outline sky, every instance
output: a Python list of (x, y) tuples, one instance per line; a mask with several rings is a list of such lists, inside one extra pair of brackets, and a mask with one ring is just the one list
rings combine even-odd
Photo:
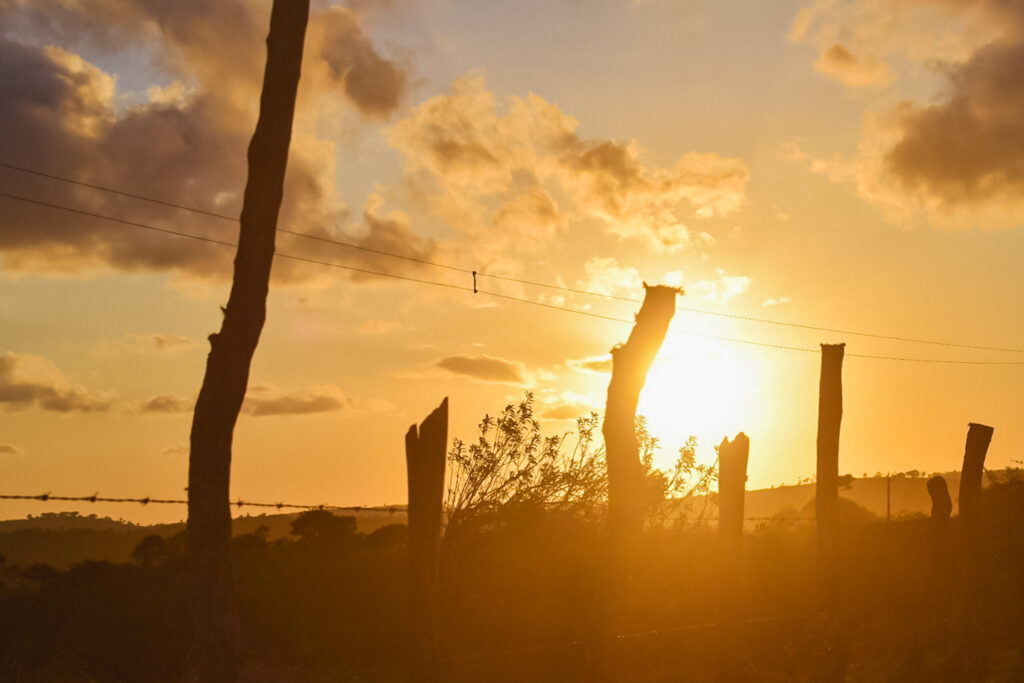
[[(404, 432), (449, 396), (451, 436), (473, 441), (480, 420), (531, 392), (545, 434), (573, 433), (576, 417), (603, 410), (610, 348), (625, 341), (646, 281), (686, 290), (639, 404), (660, 444), (655, 463), (668, 468), (689, 435), (697, 436), (699, 459), (713, 462), (715, 443), (742, 430), (751, 437), (749, 489), (794, 482), (814, 474), (819, 344), (846, 342), (841, 473), (958, 470), (969, 421), (995, 427), (987, 466), (1006, 467), (1024, 459), (1024, 268), (1024, 3), (1019, 0), (831, 0), (754, 3), (731, 0), (457, 1), (352, 0), (346, 4), (312, 3), (280, 228), (364, 247), (363, 251), (279, 233), (265, 326), (234, 439), (232, 498), (348, 506), (405, 503)], [(40, 173), (237, 217), (246, 173), (245, 149), (255, 124), (270, 4), (261, 0), (167, 3), (156, 0), (0, 0), (0, 355), (0, 493), (183, 498), (191, 412), (230, 283), (233, 249), (116, 222), (98, 215), (232, 243), (237, 222), (63, 182)], [(94, 505), (81, 511), (148, 523), (182, 519), (185, 507)], [(72, 509), (51, 503), (1, 501), (2, 519)], [(851, 332), (998, 348), (1004, 351), (896, 341)]]

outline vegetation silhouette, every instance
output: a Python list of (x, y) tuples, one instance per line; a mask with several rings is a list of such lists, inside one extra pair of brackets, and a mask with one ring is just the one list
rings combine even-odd
[[(482, 419), (478, 438), (469, 444), (455, 440), (449, 452), (450, 467), (474, 467), (471, 445), (495, 457), (474, 477), (495, 476), (476, 498), (451, 515), (441, 549), (439, 678), (443, 681), (584, 681), (587, 675), (585, 644), (606, 543), (606, 503), (600, 479), (602, 448), (591, 437), (597, 418), (583, 417), (575, 436), (544, 437), (528, 394), (496, 416)], [(230, 545), (246, 659), (240, 681), (341, 680), (380, 682), (405, 680), (409, 563), (408, 531), (403, 523), (361, 532), (357, 518), (314, 509), (292, 518), (287, 534), (275, 538), (267, 525), (236, 536)], [(193, 614), (189, 602), (187, 533), (140, 534), (130, 562), (83, 561), (63, 571), (43, 565), (0, 563), (0, 680), (145, 682), (179, 680), (189, 648)], [(849, 623), (847, 680), (958, 681), (957, 656), (968, 645), (957, 619), (965, 599), (957, 557), (968, 547), (960, 517), (952, 516), (941, 555), (934, 554), (932, 519), (924, 515), (895, 517), (890, 523), (841, 498), (843, 582), (838, 602)], [(634, 564), (642, 579), (632, 597), (627, 630), (613, 644), (631, 681), (718, 681), (719, 549), (714, 494), (715, 470), (694, 468), (692, 440), (671, 471), (653, 467), (657, 441), (638, 419), (637, 436), (651, 494)], [(814, 526), (783, 520), (746, 524), (737, 581), (743, 644), (733, 664), (751, 681), (810, 681), (826, 660), (829, 629), (816, 615)], [(1024, 589), (1020, 568), (1024, 552), (1024, 478), (1015, 470), (992, 473), (978, 500), (977, 570), (984, 579), (970, 598), (983, 617), (985, 628), (970, 637), (987, 642), (987, 681), (1019, 680), (1024, 630)], [(672, 491), (690, 493), (688, 506), (668, 499)], [(704, 518), (695, 520), (679, 511), (704, 508)]]

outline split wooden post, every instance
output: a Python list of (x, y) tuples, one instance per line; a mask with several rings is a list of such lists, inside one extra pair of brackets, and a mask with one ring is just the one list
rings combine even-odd
[(195, 621), (194, 641), (186, 666), (185, 681), (203, 683), (233, 683), (240, 672), (242, 651), (230, 553), (231, 523), (229, 496), (233, 432), (247, 388), (251, 363), (266, 317), (266, 306), (278, 218), (282, 198), (309, 7), (309, 0), (275, 0), (272, 5), (265, 67), (258, 119), (248, 150), (248, 175), (244, 192), (232, 285), (220, 331), (209, 336), (211, 346), (201, 387), (195, 405), (191, 430), (188, 481), (188, 531), (190, 551), (191, 593)]
[(741, 431), (731, 443), (728, 438), (724, 438), (718, 449), (719, 463), (719, 484), (718, 503), (719, 511), (720, 579), (720, 633), (719, 662), (720, 678), (725, 681), (743, 681), (742, 654), (744, 650), (739, 624), (741, 615), (742, 540), (744, 520), (744, 502), (750, 439)]
[(681, 289), (663, 286), (649, 286), (644, 282), (645, 297), (627, 342), (612, 349), (612, 369), (602, 430), (605, 439), (608, 476), (608, 519), (609, 539), (607, 560), (603, 568), (602, 594), (598, 596), (589, 665), (591, 680), (614, 681), (619, 679), (619, 663), (614, 652), (614, 629), (619, 626), (628, 603), (630, 563), (634, 546), (642, 530), (644, 508), (643, 477), (636, 434), (636, 414), (639, 397), (654, 359), (663, 342), (675, 310), (675, 300)]
[(448, 397), (419, 426), (411, 425), (405, 437), (408, 489), (408, 517), (410, 564), (410, 605), (409, 680), (413, 683), (434, 683), (438, 680), (439, 618), (439, 573), (442, 508), (448, 425)]

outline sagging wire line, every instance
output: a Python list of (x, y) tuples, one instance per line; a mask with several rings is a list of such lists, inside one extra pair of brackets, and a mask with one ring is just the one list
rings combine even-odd
[[(236, 243), (137, 222), (66, 206), (25, 197), (0, 191), (0, 197), (112, 222), (127, 226), (228, 247), (237, 248)], [(447, 283), (355, 267), (332, 262), (275, 251), (275, 256), (297, 261), (372, 275), (472, 292), (471, 287)]]
[[(275, 251), (275, 255), (287, 259), (360, 273), (469, 292), (569, 313), (631, 325), (635, 321), (626, 319), (524, 298), (471, 287), (355, 267), (332, 262)], [(116, 223), (127, 226), (228, 247), (237, 248), (237, 243), (178, 231), (133, 221), (4, 192), (0, 192), (0, 197)], [(921, 363), (975, 365), (1024, 365), (1024, 361), (986, 361), (930, 359), (847, 353), (846, 357)], [(812, 353), (817, 353), (818, 349), (777, 344), (694, 332), (671, 326), (670, 331), (680, 334), (761, 347)]]
[[(115, 503), (133, 503), (142, 505), (157, 504), (188, 504), (187, 499), (168, 499), (149, 497), (134, 498), (130, 497), (107, 497), (101, 496), (97, 493), (89, 496), (62, 496), (45, 493), (41, 494), (0, 494), (0, 500), (32, 500), (44, 502), (58, 501), (63, 502)], [(370, 511), (394, 513), (404, 511), (406, 506), (398, 505), (368, 506), (343, 506), (324, 504), (299, 504), (279, 502), (272, 503), (247, 501), (240, 498), (229, 502), (230, 506), (238, 508), (249, 507), (284, 509), (355, 511)]]
[[(642, 303), (641, 299), (500, 275), (460, 267), (364, 246), (331, 238), (305, 233), (284, 228), (276, 228), (281, 233), (338, 246), (467, 274), (472, 273), (475, 287), (477, 276), (571, 293), (631, 303)], [(681, 306), (677, 310), (703, 315), (707, 315), (750, 322), (894, 341), (979, 350), (1015, 353), (1024, 353), (1024, 349), (959, 343), (858, 331), (799, 323)], [(59, 181), (147, 202), (233, 222), (239, 222), (236, 217), (182, 204), (167, 201), (102, 185), (82, 181), (0, 161), (0, 167), (53, 180)], [(894, 360), (908, 360), (895, 358), (887, 358)]]

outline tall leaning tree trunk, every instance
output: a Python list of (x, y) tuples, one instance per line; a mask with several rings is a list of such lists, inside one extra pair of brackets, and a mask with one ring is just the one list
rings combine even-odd
[(230, 555), (231, 525), (229, 497), (232, 435), (247, 387), (251, 361), (264, 324), (278, 215), (281, 202), (309, 5), (308, 0), (274, 0), (267, 43), (267, 56), (258, 122), (248, 150), (248, 171), (232, 285), (220, 332), (209, 336), (211, 348), (201, 389), (196, 403), (190, 439), (188, 523), (195, 632), (186, 672), (186, 681), (200, 683), (230, 683), (236, 680), (241, 666), (241, 645)]
[(605, 441), (608, 478), (608, 521), (609, 541), (607, 559), (603, 568), (602, 591), (598, 598), (588, 666), (590, 680), (604, 682), (629, 680), (630, 676), (615, 647), (615, 630), (622, 627), (628, 609), (630, 586), (630, 561), (635, 555), (635, 545), (642, 529), (644, 508), (643, 476), (636, 433), (636, 414), (639, 397), (654, 359), (662, 344), (675, 311), (675, 299), (680, 290), (663, 286), (648, 287), (645, 283), (645, 297), (628, 340), (612, 349), (613, 367), (608, 389), (606, 408), (602, 429)]

